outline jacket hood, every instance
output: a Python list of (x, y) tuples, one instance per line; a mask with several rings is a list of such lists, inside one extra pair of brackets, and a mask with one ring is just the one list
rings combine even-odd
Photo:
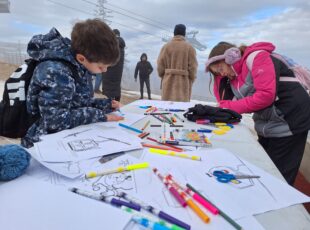
[(78, 66), (79, 66), (71, 50), (71, 43), (70, 39), (62, 37), (60, 33), (53, 27), (47, 34), (43, 35), (34, 35), (28, 44), (27, 51), (30, 57), (36, 60), (41, 61), (47, 59), (62, 59), (70, 62)]
[(146, 53), (142, 53), (141, 57), (140, 58), (141, 62), (142, 60), (143, 59), (141, 58), (146, 57), (146, 61), (147, 59), (147, 54)]
[(275, 50), (275, 46), (272, 43), (268, 42), (256, 42), (258, 43), (253, 43), (253, 44), (247, 47), (241, 59), (234, 64), (233, 65), (234, 70), (238, 73), (241, 69), (243, 64), (246, 60), (249, 54), (255, 51), (259, 50), (263, 50), (268, 52), (271, 53)]

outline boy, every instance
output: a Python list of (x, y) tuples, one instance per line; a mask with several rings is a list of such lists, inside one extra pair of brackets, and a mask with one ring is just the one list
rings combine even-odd
[(73, 128), (77, 126), (96, 122), (113, 121), (117, 121), (123, 118), (115, 115), (109, 114), (114, 109), (119, 109), (120, 103), (109, 99), (98, 99), (92, 98), (93, 92), (91, 81), (93, 74), (105, 72), (107, 68), (117, 62), (119, 58), (119, 51), (117, 39), (108, 25), (98, 19), (89, 19), (85, 21), (76, 23), (73, 28), (71, 35), (71, 41), (67, 38), (62, 37), (56, 29), (52, 28), (48, 34), (44, 35), (37, 35), (32, 38), (28, 45), (27, 51), (30, 57), (36, 60), (40, 61), (35, 70), (28, 90), (27, 101), (27, 108), (28, 112), (39, 117), (37, 121), (30, 127), (26, 135), (22, 140), (22, 145), (27, 148), (32, 147), (34, 142), (38, 142), (40, 135), (58, 132), (65, 129)]

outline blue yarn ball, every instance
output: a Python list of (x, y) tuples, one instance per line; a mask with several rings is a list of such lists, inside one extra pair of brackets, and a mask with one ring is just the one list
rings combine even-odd
[(18, 145), (14, 145), (13, 144), (9, 145), (4, 145), (0, 146), (0, 181), (6, 181), (14, 179), (22, 175), (25, 171), (29, 165), (30, 158), (30, 154), (24, 149)]

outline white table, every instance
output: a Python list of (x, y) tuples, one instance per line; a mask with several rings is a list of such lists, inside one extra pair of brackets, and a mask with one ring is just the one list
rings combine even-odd
[[(284, 181), (285, 180), (264, 150), (251, 133), (250, 130), (243, 124), (241, 123), (232, 130), (223, 136), (212, 136), (212, 148), (225, 148), (253, 164), (261, 168), (267, 172)], [(303, 205), (295, 205), (293, 206), (274, 211), (254, 216), (265, 229), (276, 230), (310, 229), (310, 216)], [(122, 110), (133, 113), (140, 113), (145, 111), (141, 109), (137, 109), (137, 107), (130, 104), (123, 107)], [(135, 123), (133, 126), (139, 128), (143, 127), (147, 119), (147, 118)], [(186, 127), (198, 127), (195, 123), (191, 122), (187, 122)]]

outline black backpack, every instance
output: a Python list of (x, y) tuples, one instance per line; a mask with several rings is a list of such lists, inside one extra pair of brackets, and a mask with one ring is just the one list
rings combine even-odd
[(222, 108), (205, 105), (199, 104), (197, 104), (193, 107), (189, 108), (187, 112), (183, 116), (189, 120), (194, 122), (199, 119), (206, 119), (210, 120), (211, 123), (218, 122), (233, 123), (240, 122), (242, 116), (238, 113), (234, 111), (227, 109), (222, 109)]
[(39, 115), (34, 116), (28, 113), (26, 104), (27, 94), (30, 82), (34, 71), (37, 65), (42, 62), (47, 61), (58, 61), (63, 63), (71, 69), (73, 77), (79, 76), (76, 68), (71, 62), (60, 59), (48, 59), (41, 61), (37, 61), (33, 59), (27, 59), (24, 64), (17, 68), (10, 78), (6, 80), (5, 85), (2, 101), (0, 103), (0, 136), (15, 138), (24, 137), (26, 133), (29, 128), (34, 122), (40, 118)]

